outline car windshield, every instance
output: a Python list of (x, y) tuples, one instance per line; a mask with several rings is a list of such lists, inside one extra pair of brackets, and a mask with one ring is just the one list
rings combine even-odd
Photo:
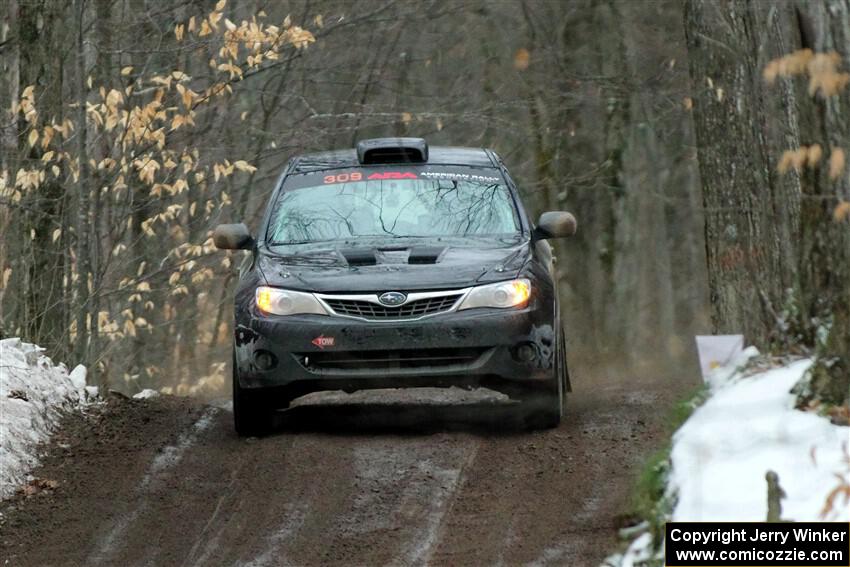
[(269, 226), (268, 239), (272, 245), (299, 244), (324, 241), (345, 240), (360, 237), (417, 237), (515, 235), (519, 229), (516, 210), (506, 185), (463, 180), (402, 179), (398, 180), (371, 180), (306, 187), (282, 192), (273, 210)]

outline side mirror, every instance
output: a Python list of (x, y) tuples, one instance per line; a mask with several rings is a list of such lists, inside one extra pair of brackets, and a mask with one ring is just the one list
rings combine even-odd
[(216, 227), (213, 233), (213, 242), (218, 249), (228, 249), (232, 250), (251, 249), (254, 244), (254, 240), (247, 227), (244, 223), (238, 223), (236, 224), (223, 224)]
[(574, 216), (570, 212), (554, 211), (551, 211), (542, 213), (533, 232), (534, 239), (538, 240), (573, 236), (576, 232), (577, 228), (577, 222)]

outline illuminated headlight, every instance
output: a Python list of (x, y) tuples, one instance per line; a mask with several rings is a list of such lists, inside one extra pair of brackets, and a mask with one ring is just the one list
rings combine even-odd
[(524, 307), (527, 303), (530, 296), (531, 288), (529, 279), (522, 278), (514, 280), (479, 286), (472, 289), (463, 301), (459, 308), (459, 310), (482, 307), (502, 308), (519, 307)]
[(312, 294), (282, 289), (261, 286), (256, 289), (255, 297), (256, 305), (263, 313), (280, 315), (313, 314), (327, 315), (326, 311), (321, 304)]

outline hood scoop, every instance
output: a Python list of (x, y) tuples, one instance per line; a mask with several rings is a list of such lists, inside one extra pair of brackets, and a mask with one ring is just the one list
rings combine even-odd
[(375, 250), (366, 248), (355, 248), (353, 249), (340, 249), (339, 252), (345, 259), (349, 266), (363, 266), (376, 265), (377, 261), (376, 257)]
[(401, 248), (391, 247), (374, 249), (364, 248), (354, 248), (340, 249), (339, 253), (343, 256), (349, 266), (371, 266), (379, 264), (436, 264), (447, 249), (446, 247), (425, 247)]
[(435, 264), (446, 249), (446, 247), (415, 247), (410, 249), (408, 260), (408, 264)]

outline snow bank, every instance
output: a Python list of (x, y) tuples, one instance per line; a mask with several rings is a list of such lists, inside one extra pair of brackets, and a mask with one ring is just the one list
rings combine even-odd
[(637, 567), (645, 564), (650, 561), (663, 561), (663, 554), (654, 554), (652, 548), (652, 536), (648, 533), (643, 533), (634, 540), (624, 554), (615, 554), (610, 556), (604, 560), (600, 567)]
[(78, 365), (70, 374), (64, 364), (54, 365), (49, 358), (41, 354), (44, 349), (16, 338), (0, 340), (0, 498), (5, 498), (14, 493), (17, 488), (26, 482), (26, 475), (37, 463), (35, 452), (38, 444), (48, 439), (51, 432), (57, 424), (63, 410), (75, 409), (97, 395), (97, 388), (86, 386), (86, 368)]
[[(781, 502), (783, 519), (797, 521), (850, 521), (850, 506), (841, 498), (836, 499), (836, 505), (825, 518), (821, 516), (827, 496), (839, 484), (836, 475), (849, 480), (850, 472), (845, 461), (850, 441), (850, 427), (836, 426), (824, 417), (794, 409), (794, 396), (790, 391), (802, 378), (813, 362), (808, 359), (798, 360), (781, 367), (750, 374), (741, 371), (741, 367), (759, 352), (750, 346), (725, 366), (714, 369), (705, 376), (711, 395), (673, 436), (670, 474), (666, 494), (676, 503), (670, 521), (765, 521), (767, 513), (767, 485), (764, 474), (771, 470), (778, 474), (780, 486), (787, 495)], [(630, 543), (625, 553), (609, 556), (602, 567), (632, 567), (663, 560), (663, 542), (654, 546), (649, 533), (644, 533)]]
[(708, 381), (712, 389), (710, 397), (673, 436), (672, 467), (669, 489), (678, 499), (671, 518), (675, 521), (765, 521), (767, 512), (767, 489), (765, 475), (770, 469), (778, 474), (780, 484), (787, 496), (782, 502), (783, 519), (798, 521), (816, 521), (821, 520), (850, 521), (850, 508), (843, 502), (824, 519), (820, 515), (829, 492), (837, 486), (836, 474), (845, 476), (850, 473), (842, 459), (850, 437), (850, 428), (834, 425), (824, 417), (794, 409), (794, 397), (790, 391), (812, 364), (811, 360), (799, 360), (785, 366), (747, 376), (724, 368), (713, 372)]

